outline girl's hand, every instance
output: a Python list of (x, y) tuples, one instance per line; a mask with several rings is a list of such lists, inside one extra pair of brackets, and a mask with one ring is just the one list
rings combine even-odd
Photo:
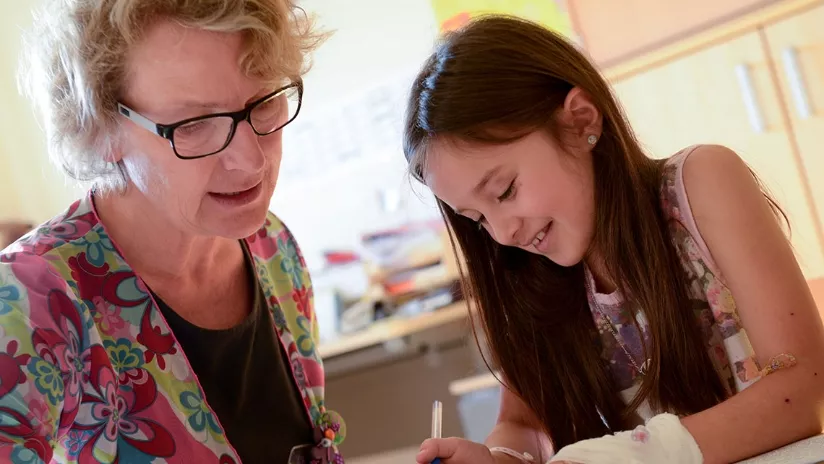
[(485, 445), (459, 438), (445, 438), (443, 439), (428, 439), (423, 442), (416, 458), (417, 464), (429, 464), (436, 458), (440, 458), (443, 464), (496, 464), (489, 450)]

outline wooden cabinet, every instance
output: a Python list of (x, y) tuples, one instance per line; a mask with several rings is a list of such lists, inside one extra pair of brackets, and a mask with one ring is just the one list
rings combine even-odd
[(665, 42), (676, 40), (688, 34), (707, 28), (741, 14), (774, 2), (775, 0), (629, 0), (567, 0), (567, 6), (573, 16), (577, 31), (593, 59), (602, 64), (614, 63), (624, 58), (642, 53)]
[[(614, 88), (639, 139), (653, 156), (666, 157), (686, 146), (698, 143), (722, 144), (733, 149), (747, 162), (787, 214), (792, 225), (792, 243), (807, 279), (824, 277), (824, 254), (818, 214), (810, 186), (816, 184), (815, 172), (824, 173), (822, 149), (813, 149), (814, 145), (824, 146), (824, 119), (806, 118), (804, 123), (811, 126), (805, 134), (797, 133), (795, 119), (788, 118), (784, 95), (775, 77), (773, 63), (780, 59), (764, 42), (764, 32), (756, 29), (746, 34), (643, 71), (614, 83)], [(823, 40), (824, 32), (812, 25), (824, 23), (824, 9), (819, 9), (776, 26), (767, 35), (779, 35), (779, 28), (784, 28), (785, 44), (777, 45), (781, 50), (793, 46), (800, 61), (804, 63), (808, 79), (816, 79), (815, 92), (807, 91), (810, 103), (824, 104), (824, 52), (824, 40), (818, 42), (818, 55), (810, 51), (816, 47), (801, 41), (802, 36), (809, 42), (815, 35), (801, 32), (803, 23)], [(807, 140), (811, 148), (803, 163), (795, 144), (796, 137)], [(818, 207), (824, 212), (824, 183), (820, 183)]]
[[(685, 146), (696, 143), (722, 143), (742, 153), (760, 150), (765, 144), (774, 149), (790, 152), (789, 142), (779, 109), (780, 104), (769, 74), (766, 57), (755, 34), (750, 34), (648, 70), (614, 84), (614, 89), (641, 141), (654, 157), (667, 157)], [(748, 91), (760, 121), (751, 121), (746, 103), (742, 98), (742, 90)]]
[(807, 176), (815, 205), (815, 211), (818, 221), (824, 220), (824, 4), (791, 18), (764, 28), (765, 41), (775, 64), (776, 76), (779, 90), (785, 102), (791, 133), (797, 143), (798, 153)]

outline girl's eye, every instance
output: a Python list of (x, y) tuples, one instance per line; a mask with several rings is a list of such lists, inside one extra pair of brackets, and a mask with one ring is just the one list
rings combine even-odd
[(515, 191), (515, 179), (513, 179), (513, 180), (509, 185), (507, 189), (498, 197), (498, 202), (502, 202), (510, 198), (514, 195)]

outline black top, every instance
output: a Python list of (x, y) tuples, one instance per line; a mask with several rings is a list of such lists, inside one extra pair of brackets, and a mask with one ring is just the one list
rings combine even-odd
[(252, 258), (245, 243), (241, 243), (251, 278), (254, 301), (251, 313), (238, 326), (223, 330), (211, 330), (198, 327), (186, 321), (156, 295), (154, 295), (161, 312), (181, 346), (204, 391), (207, 402), (217, 416), (229, 441), (245, 464), (275, 464), (286, 463), (292, 448), (297, 445), (314, 444), (312, 428), (299, 391), (293, 377), (288, 359), (275, 331), (263, 291), (256, 277)]

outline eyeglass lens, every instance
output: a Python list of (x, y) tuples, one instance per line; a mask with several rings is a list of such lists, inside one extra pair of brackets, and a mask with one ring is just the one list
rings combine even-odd
[[(173, 136), (173, 145), (177, 154), (184, 158), (199, 157), (219, 152), (228, 146), (232, 138), (233, 120), (228, 116), (215, 116), (190, 122), (175, 128)], [(250, 113), (251, 126), (258, 135), (266, 135), (275, 132), (290, 122), (296, 117), (300, 104), (300, 96), (297, 88), (291, 87), (257, 104)]]

